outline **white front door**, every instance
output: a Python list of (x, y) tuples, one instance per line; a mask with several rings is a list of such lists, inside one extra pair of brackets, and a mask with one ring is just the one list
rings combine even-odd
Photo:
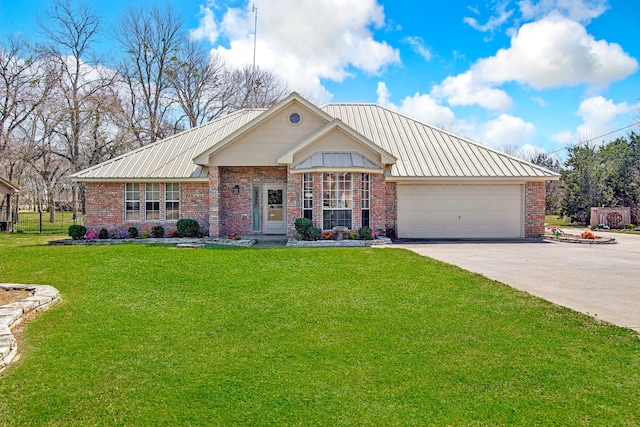
[(264, 213), (264, 225), (263, 234), (286, 234), (286, 184), (266, 184), (264, 187), (263, 199)]

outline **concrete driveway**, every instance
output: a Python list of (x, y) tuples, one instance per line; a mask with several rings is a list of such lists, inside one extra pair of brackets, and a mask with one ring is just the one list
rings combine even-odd
[(611, 245), (593, 245), (551, 242), (442, 242), (403, 243), (390, 246), (409, 249), (419, 254), (443, 261), (480, 274), (555, 303), (615, 324), (633, 329), (640, 332), (640, 235), (609, 234), (601, 233), (602, 236), (615, 237), (618, 243)]

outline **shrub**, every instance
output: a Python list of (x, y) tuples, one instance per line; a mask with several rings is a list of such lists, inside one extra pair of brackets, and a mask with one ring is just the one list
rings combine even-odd
[(179, 234), (177, 230), (173, 230), (169, 232), (168, 235), (169, 238), (174, 238), (179, 237)]
[(128, 237), (128, 233), (124, 231), (115, 231), (111, 236), (112, 239), (124, 239)]
[(154, 226), (151, 231), (151, 235), (155, 238), (163, 238), (165, 233), (165, 231), (163, 227), (158, 225), (159, 226)]
[(81, 225), (74, 224), (69, 227), (68, 231), (68, 235), (74, 240), (79, 240), (84, 238), (86, 233), (86, 227), (85, 227)]
[(372, 232), (371, 228), (367, 227), (363, 227), (358, 230), (358, 235), (360, 239), (369, 240), (373, 239), (372, 238)]
[[(358, 233), (354, 231), (350, 231), (348, 235), (348, 239), (353, 240), (357, 240), (358, 238)], [(345, 237), (347, 237), (346, 235)]]
[(625, 225), (625, 229), (630, 230), (635, 230), (635, 225), (630, 223)]
[(185, 219), (187, 218), (178, 220), (176, 225), (178, 233), (180, 237), (197, 237), (199, 230), (199, 225), (197, 221), (193, 219)]
[(101, 239), (107, 239), (109, 238), (109, 234), (107, 230), (105, 228), (101, 228), (98, 234), (98, 238)]
[(151, 233), (148, 231), (146, 230), (141, 233), (140, 237), (144, 239), (147, 239), (151, 237)]
[(322, 235), (322, 231), (320, 229), (313, 226), (313, 222), (307, 218), (297, 218), (294, 223), (295, 228), (298, 234), (302, 240), (317, 240)]
[(139, 232), (137, 228), (135, 227), (129, 227), (127, 233), (130, 239), (131, 238), (136, 238), (139, 236)]

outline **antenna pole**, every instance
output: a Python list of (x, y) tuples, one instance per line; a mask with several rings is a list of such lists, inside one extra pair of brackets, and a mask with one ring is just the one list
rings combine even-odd
[(254, 50), (253, 55), (252, 78), (252, 83), (254, 94), (253, 104), (253, 108), (257, 108), (257, 93), (256, 70), (256, 56), (257, 34), (257, 29), (258, 9), (254, 3), (252, 7), (252, 11), (255, 15), (254, 28)]

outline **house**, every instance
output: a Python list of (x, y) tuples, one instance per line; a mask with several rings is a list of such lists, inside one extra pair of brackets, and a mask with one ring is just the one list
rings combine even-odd
[(10, 182), (0, 177), (0, 195), (6, 199), (0, 201), (0, 207), (2, 204), (4, 208), (0, 213), (0, 231), (6, 231), (10, 232), (13, 231), (12, 211), (11, 206), (11, 196), (19, 192), (18, 188)]
[(205, 234), (218, 236), (233, 232), (249, 235), (254, 234), (295, 235), (294, 219), (305, 216), (325, 231), (341, 225), (355, 231), (363, 226), (401, 238), (517, 238), (537, 236), (544, 232), (545, 182), (558, 179), (557, 174), (377, 105), (369, 104), (329, 104), (319, 108), (296, 93), (270, 108), (241, 110), (71, 175), (73, 180), (86, 183), (86, 207), (85, 220), (88, 230), (138, 228), (142, 231), (161, 224), (167, 231), (174, 229), (178, 218), (196, 218)]

